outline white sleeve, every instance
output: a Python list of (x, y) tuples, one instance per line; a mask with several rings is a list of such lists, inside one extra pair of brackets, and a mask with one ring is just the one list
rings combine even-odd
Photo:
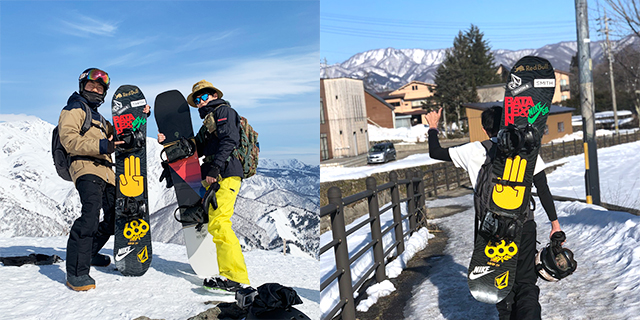
[(468, 173), (473, 186), (475, 188), (476, 181), (480, 170), (486, 159), (486, 150), (479, 141), (455, 147), (448, 148), (449, 154), (455, 166), (464, 169)]
[(545, 163), (541, 157), (540, 154), (538, 154), (534, 170), (534, 175), (535, 175), (542, 171), (546, 168), (546, 164)]

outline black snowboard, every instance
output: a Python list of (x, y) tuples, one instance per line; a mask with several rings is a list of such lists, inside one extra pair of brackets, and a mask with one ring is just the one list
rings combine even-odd
[(201, 199), (205, 194), (206, 190), (202, 183), (200, 165), (194, 139), (189, 106), (183, 95), (176, 89), (159, 94), (156, 98), (154, 108), (158, 131), (166, 136), (166, 140), (162, 143), (164, 147), (162, 154), (163, 167), (170, 172), (178, 203), (178, 209), (173, 216), (181, 223), (189, 262), (195, 273), (202, 278), (212, 277), (218, 274), (216, 247), (212, 236), (208, 231), (208, 213), (202, 208)]
[(146, 144), (146, 129), (147, 115), (142, 112), (147, 104), (143, 94), (138, 87), (131, 85), (123, 85), (118, 88), (114, 94), (112, 102), (112, 108), (113, 122), (116, 135), (115, 140), (126, 142), (117, 146), (115, 154), (116, 160), (116, 176), (117, 184), (114, 258), (117, 269), (125, 276), (141, 276), (147, 271), (151, 263), (152, 257), (151, 237), (148, 207)]
[[(534, 171), (542, 137), (546, 128), (546, 123), (555, 89), (555, 75), (552, 65), (545, 59), (526, 55), (515, 64), (510, 73), (510, 80), (507, 84), (497, 153), (492, 163), (492, 175), (496, 179), (491, 179), (492, 191), (489, 203), (489, 219), (476, 222), (480, 226), (468, 271), (468, 282), (471, 293), (478, 301), (495, 304), (504, 299), (513, 287), (516, 276), (516, 269), (522, 226), (525, 220), (530, 200)], [(508, 236), (498, 235), (494, 232), (497, 225), (496, 221), (513, 224), (517, 231)], [(511, 143), (499, 143), (507, 140)]]

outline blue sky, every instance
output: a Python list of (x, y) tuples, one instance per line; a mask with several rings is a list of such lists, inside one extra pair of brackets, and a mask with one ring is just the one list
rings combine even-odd
[[(295, 158), (310, 164), (319, 164), (318, 114), (319, 79), (319, 1), (83, 1), (69, 2), (47, 1), (2, 1), (0, 5), (0, 114), (20, 114), (33, 115), (56, 125), (61, 110), (72, 93), (78, 90), (78, 76), (86, 68), (97, 67), (107, 71), (113, 80), (105, 103), (98, 109), (107, 119), (111, 119), (111, 95), (122, 84), (134, 84), (141, 88), (152, 108), (156, 94), (176, 88), (186, 96), (195, 82), (205, 79), (223, 91), (224, 96), (239, 113), (247, 118), (259, 135), (262, 158), (279, 159)], [(158, 131), (153, 116), (148, 121), (148, 135), (155, 137)], [(201, 121), (193, 108), (192, 116), (195, 130), (199, 128)]]
[[(321, 61), (326, 60), (328, 64), (342, 63), (354, 54), (369, 50), (390, 47), (398, 49), (442, 49), (451, 47), (454, 39), (460, 30), (466, 30), (473, 24), (479, 27), (492, 48), (513, 50), (538, 48), (548, 44), (576, 40), (575, 4), (573, 0), (562, 1), (554, 0), (519, 1), (477, 0), (435, 1), (398, 0), (394, 1), (332, 0), (322, 0), (320, 5), (321, 19)], [(595, 20), (602, 11), (602, 3), (599, 8), (595, 0), (589, 0), (590, 38), (597, 40), (603, 37), (596, 32), (598, 28)]]

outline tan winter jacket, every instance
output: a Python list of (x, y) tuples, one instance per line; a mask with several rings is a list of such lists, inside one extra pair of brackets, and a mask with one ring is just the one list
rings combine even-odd
[[(75, 156), (80, 155), (93, 157), (106, 160), (112, 162), (111, 154), (106, 154), (106, 148), (109, 135), (113, 134), (113, 128), (109, 122), (105, 120), (108, 128), (104, 128), (102, 124), (98, 119), (97, 114), (92, 117), (92, 123), (98, 126), (98, 127), (92, 125), (84, 135), (80, 135), (81, 128), (86, 116), (85, 110), (83, 104), (78, 100), (83, 99), (79, 94), (75, 93), (69, 98), (67, 105), (62, 111), (60, 115), (58, 124), (61, 143), (68, 152), (70, 156)], [(83, 160), (77, 160), (70, 164), (70, 174), (74, 184), (79, 177), (88, 174), (92, 174), (101, 178), (106, 182), (115, 186), (115, 174), (112, 168), (95, 163), (91, 161)], [(100, 127), (104, 129), (108, 134), (98, 128)]]

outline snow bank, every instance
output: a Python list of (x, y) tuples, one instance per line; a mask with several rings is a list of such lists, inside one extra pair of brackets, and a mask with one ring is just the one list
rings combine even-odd
[(390, 295), (391, 293), (395, 291), (395, 287), (389, 280), (385, 280), (385, 281), (375, 284), (368, 288), (367, 288), (366, 292), (369, 297), (365, 300), (361, 301), (356, 308), (357, 311), (363, 312), (367, 312), (370, 307), (377, 302), (379, 298)]
[(369, 141), (373, 142), (384, 141), (400, 141), (408, 143), (424, 142), (427, 141), (427, 134), (429, 127), (422, 124), (416, 125), (410, 128), (382, 128), (369, 124), (368, 127)]
[(375, 173), (385, 172), (389, 172), (393, 170), (398, 170), (437, 163), (442, 161), (431, 159), (427, 153), (422, 154), (414, 154), (400, 160), (394, 161), (379, 165), (370, 165), (359, 167), (351, 167), (347, 168), (341, 167), (320, 167), (320, 182), (326, 182), (342, 180), (359, 179), (368, 177)]

